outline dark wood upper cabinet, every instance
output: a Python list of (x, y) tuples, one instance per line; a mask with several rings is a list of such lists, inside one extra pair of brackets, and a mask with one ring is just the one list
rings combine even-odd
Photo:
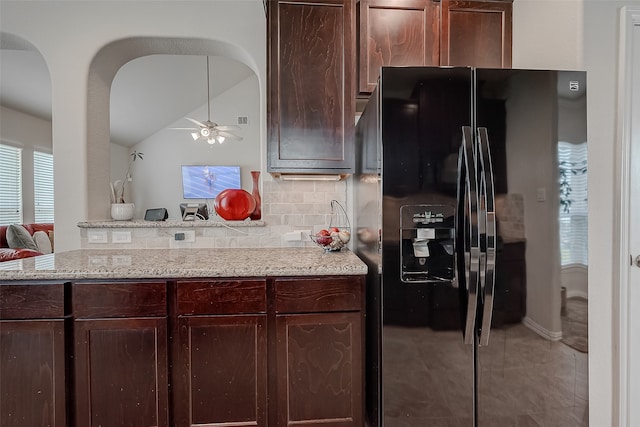
[(439, 23), (440, 3), (432, 0), (360, 0), (358, 7), (358, 44), (359, 48), (358, 65), (360, 94), (370, 94), (377, 83), (380, 67), (385, 66), (438, 66), (440, 58), (440, 28)]
[(495, 1), (470, 1), (442, 0), (441, 65), (460, 66), (473, 66), (483, 68), (510, 68), (512, 59), (511, 51), (512, 45), (512, 4), (511, 0)]
[(359, 96), (367, 98), (377, 83), (380, 66), (470, 66), (492, 68), (509, 68), (511, 64), (511, 43), (512, 7), (511, 0), (481, 0), (467, 1), (445, 0), (359, 0), (357, 14)]
[(512, 0), (268, 0), (267, 5), (268, 94), (267, 115), (268, 130), (267, 139), (268, 171), (275, 175), (282, 173), (351, 173), (354, 169), (354, 140), (356, 97), (363, 103), (376, 85), (381, 66), (471, 66), (489, 68), (510, 68), (512, 59)]
[(353, 0), (302, 1), (298, 0), (280, 1), (268, 1), (268, 171), (275, 174), (288, 172), (349, 173), (353, 168), (353, 149), (355, 118), (355, 17)]

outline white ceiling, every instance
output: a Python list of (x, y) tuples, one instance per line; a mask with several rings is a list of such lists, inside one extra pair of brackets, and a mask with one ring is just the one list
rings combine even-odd
[[(111, 141), (121, 145), (131, 146), (172, 124), (177, 120), (206, 105), (207, 100), (206, 57), (190, 55), (151, 55), (132, 60), (119, 70), (112, 83), (110, 105)], [(41, 55), (35, 51), (25, 50), (0, 49), (0, 105), (51, 121), (51, 84), (48, 69)], [(212, 104), (216, 102), (214, 97), (255, 74), (247, 66), (229, 58), (217, 56), (210, 58), (210, 81)], [(185, 128), (192, 125), (184, 119)], [(203, 120), (207, 117), (193, 117)]]

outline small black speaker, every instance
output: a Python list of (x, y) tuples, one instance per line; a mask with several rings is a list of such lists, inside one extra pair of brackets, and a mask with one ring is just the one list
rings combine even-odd
[(144, 219), (147, 221), (163, 221), (167, 219), (168, 217), (168, 213), (166, 208), (156, 208), (152, 209), (148, 209), (146, 210)]

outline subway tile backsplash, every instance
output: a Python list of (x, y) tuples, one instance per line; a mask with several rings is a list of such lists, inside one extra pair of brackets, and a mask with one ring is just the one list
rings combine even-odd
[[(237, 222), (227, 226), (205, 227), (191, 226), (184, 228), (177, 226), (171, 228), (169, 223), (154, 228), (140, 228), (133, 225), (129, 228), (113, 228), (113, 222), (96, 222), (80, 228), (82, 248), (101, 249), (115, 249), (119, 248), (138, 249), (195, 248), (307, 247), (315, 245), (310, 239), (299, 241), (284, 241), (284, 235), (295, 230), (309, 230), (314, 233), (328, 226), (331, 220), (331, 200), (336, 200), (346, 208), (347, 186), (345, 181), (332, 182), (318, 181), (295, 181), (265, 180), (262, 186), (262, 221), (265, 226), (237, 226)], [(106, 230), (108, 235), (107, 243), (91, 243), (88, 238), (89, 230)], [(131, 231), (131, 243), (113, 243), (113, 231)], [(181, 233), (187, 230), (195, 231), (194, 241), (175, 240), (176, 233)], [(212, 215), (214, 221), (218, 218)]]

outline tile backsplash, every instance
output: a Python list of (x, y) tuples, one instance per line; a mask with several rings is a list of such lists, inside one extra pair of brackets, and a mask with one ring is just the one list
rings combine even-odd
[[(347, 189), (345, 181), (330, 182), (324, 181), (294, 181), (264, 180), (262, 191), (262, 226), (251, 225), (234, 222), (227, 224), (221, 220), (217, 226), (200, 226), (190, 223), (188, 227), (181, 227), (181, 222), (176, 222), (174, 227), (169, 223), (156, 227), (113, 227), (113, 222), (93, 223), (86, 227), (81, 227), (81, 248), (104, 249), (126, 248), (131, 249), (145, 248), (152, 249), (185, 248), (300, 247), (314, 246), (313, 242), (305, 237), (302, 241), (288, 241), (284, 239), (285, 234), (298, 230), (309, 230), (314, 233), (328, 226), (332, 217), (331, 200), (336, 200), (346, 208)], [(130, 242), (122, 243), (123, 239), (119, 238), (114, 239), (114, 233), (121, 238), (126, 231), (130, 232)], [(185, 240), (176, 240), (176, 235), (182, 233), (186, 235)], [(100, 239), (94, 239), (95, 233), (100, 233)], [(214, 210), (211, 221), (217, 220)]]

